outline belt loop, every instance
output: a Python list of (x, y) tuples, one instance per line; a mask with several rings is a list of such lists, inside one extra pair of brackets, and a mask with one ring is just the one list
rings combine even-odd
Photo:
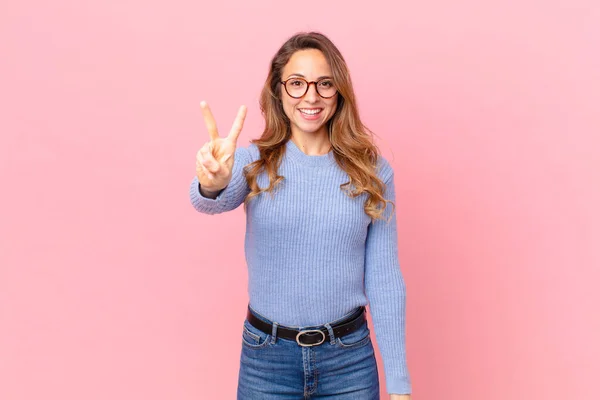
[(271, 340), (271, 344), (275, 344), (277, 337), (277, 331), (279, 324), (276, 322), (272, 322), (272, 327)]
[(330, 344), (333, 345), (335, 344), (335, 339), (336, 341), (333, 330), (330, 324), (331, 323), (326, 323), (323, 325), (327, 328), (330, 338)]

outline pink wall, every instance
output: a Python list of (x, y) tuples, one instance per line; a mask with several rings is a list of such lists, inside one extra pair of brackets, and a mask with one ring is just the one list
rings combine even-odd
[(242, 329), (247, 299), (243, 246), (244, 216), (242, 209), (215, 217), (195, 213), (188, 200), (188, 183), (193, 176), (196, 151), (207, 138), (198, 103), (208, 99), (223, 131), (228, 130), (239, 104), (248, 104), (249, 113), (240, 144), (260, 135), (262, 125), (257, 100), (270, 58), (286, 37), (299, 30), (320, 29), (338, 44), (351, 67), (363, 116), (397, 173), (401, 262), (408, 289), (407, 347), (415, 400), (596, 399), (599, 366), (600, 164), (600, 4), (595, 0), (373, 2), (351, 5), (346, 1), (284, 3), (280, 1), (199, 2), (91, 1), (5, 1), (0, 8), (0, 176), (2, 184), (0, 231), (0, 400), (234, 399)]

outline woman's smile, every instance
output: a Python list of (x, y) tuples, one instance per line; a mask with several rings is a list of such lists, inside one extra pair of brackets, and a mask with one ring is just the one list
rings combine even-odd
[(318, 120), (320, 117), (320, 115), (323, 110), (323, 108), (298, 108), (298, 110), (303, 118), (310, 121), (314, 120)]

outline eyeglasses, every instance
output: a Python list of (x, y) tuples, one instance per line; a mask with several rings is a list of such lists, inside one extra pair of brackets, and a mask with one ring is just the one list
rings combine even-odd
[(313, 81), (309, 82), (303, 78), (293, 77), (281, 82), (290, 97), (298, 99), (304, 96), (308, 91), (310, 84), (315, 84), (316, 92), (323, 98), (327, 99), (332, 97), (338, 92), (332, 80), (328, 78), (325, 78), (318, 81)]

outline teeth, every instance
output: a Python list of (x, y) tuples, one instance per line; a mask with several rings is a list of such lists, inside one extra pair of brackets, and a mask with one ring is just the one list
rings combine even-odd
[(305, 109), (300, 109), (301, 112), (310, 115), (314, 115), (322, 111), (321, 109), (311, 109), (313, 110)]

